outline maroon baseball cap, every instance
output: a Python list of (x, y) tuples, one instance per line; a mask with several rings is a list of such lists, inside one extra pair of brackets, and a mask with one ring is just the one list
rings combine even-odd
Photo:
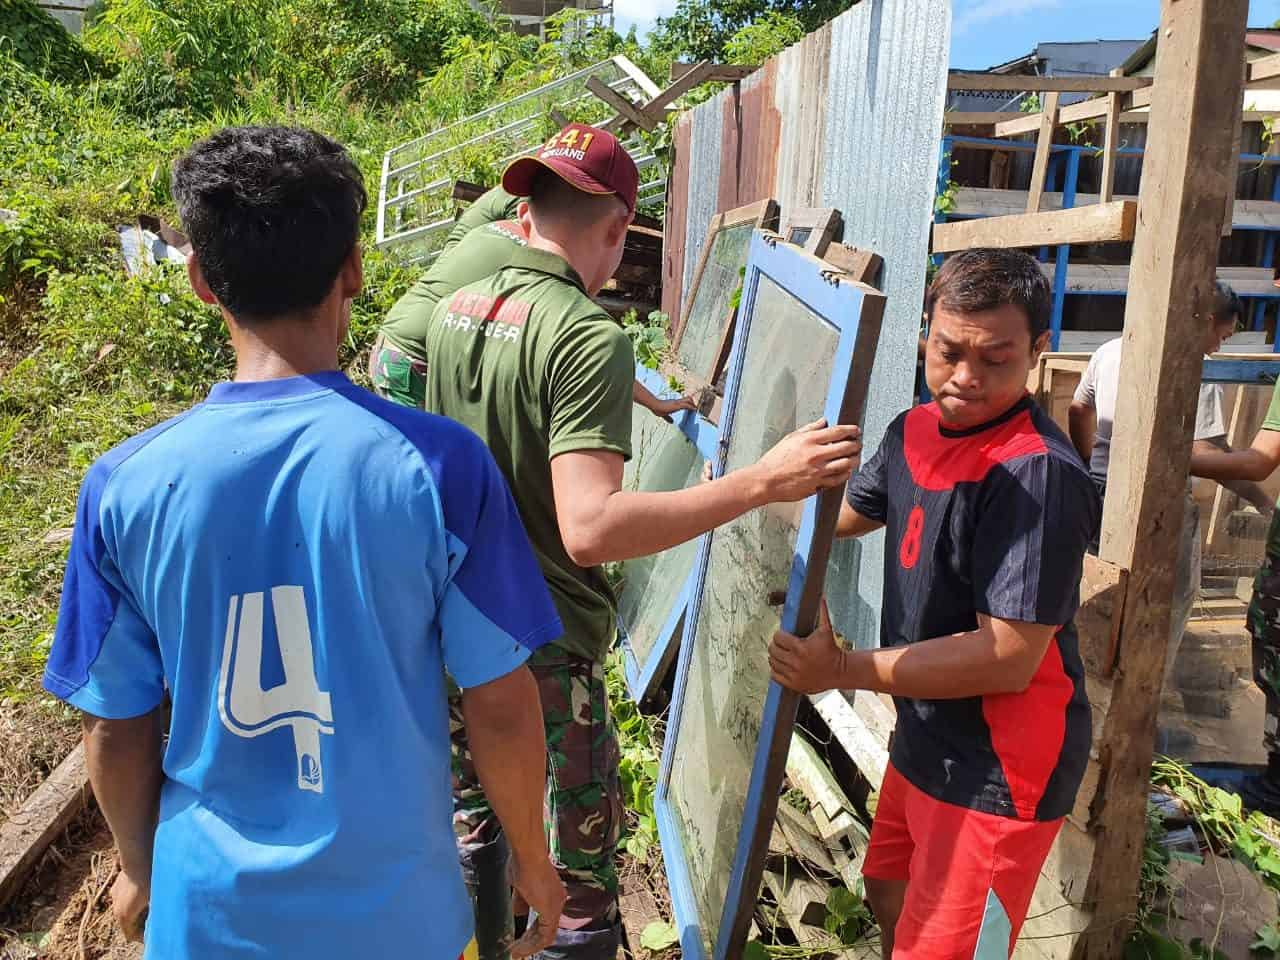
[(514, 196), (526, 197), (530, 195), (535, 178), (544, 169), (549, 169), (573, 187), (586, 193), (601, 195), (616, 195), (625, 203), (629, 212), (635, 211), (639, 175), (634, 161), (612, 133), (583, 124), (571, 123), (550, 139), (536, 154), (515, 160), (506, 169), (502, 177), (502, 187)]

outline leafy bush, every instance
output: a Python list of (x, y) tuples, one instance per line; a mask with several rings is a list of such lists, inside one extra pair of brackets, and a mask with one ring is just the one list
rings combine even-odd
[(87, 79), (96, 67), (95, 59), (54, 19), (31, 0), (0, 0), (0, 47), (20, 65), (40, 76), (65, 82), (73, 82)]

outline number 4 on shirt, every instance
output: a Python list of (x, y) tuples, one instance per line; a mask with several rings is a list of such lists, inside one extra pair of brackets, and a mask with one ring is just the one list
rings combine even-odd
[(291, 728), (298, 763), (298, 789), (323, 793), (320, 734), (334, 734), (330, 694), (319, 689), (304, 589), (300, 586), (278, 586), (271, 589), (271, 600), (285, 682), (264, 691), (261, 680), (264, 636), (264, 595), (261, 591), (231, 597), (218, 689), (218, 709), (223, 725), (235, 735), (252, 739), (285, 727)]

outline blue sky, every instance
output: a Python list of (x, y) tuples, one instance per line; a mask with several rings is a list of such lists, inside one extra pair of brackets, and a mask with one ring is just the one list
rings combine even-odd
[[(951, 66), (979, 70), (1030, 52), (1038, 42), (1104, 39), (1146, 39), (1159, 21), (1159, 0), (953, 0), (953, 28)], [(642, 33), (647, 32), (656, 17), (672, 12), (676, 0), (614, 0), (617, 29), (624, 33), (634, 22)], [(1280, 0), (1250, 0), (1250, 26), (1268, 26), (1280, 17)]]

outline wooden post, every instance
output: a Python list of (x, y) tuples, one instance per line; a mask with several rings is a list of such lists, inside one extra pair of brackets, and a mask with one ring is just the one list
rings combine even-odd
[(1076, 958), (1110, 960), (1121, 955), (1135, 905), (1142, 857), (1151, 756), (1170, 625), (1170, 610), (1201, 367), (1200, 340), (1214, 280), (1219, 236), (1235, 171), (1231, 145), (1239, 105), (1247, 0), (1163, 0), (1150, 124), (1132, 260), (1120, 376), (1122, 416), (1115, 423), (1100, 556), (1129, 570), (1112, 694), (1097, 748), (1100, 771), (1090, 824), (1096, 842), (1084, 899), (1095, 911), (1094, 925), (1078, 944)]
[[(1113, 199), (1117, 159), (1117, 150), (1119, 146), (1119, 131), (1122, 103), (1120, 93), (1109, 93), (1107, 97), (1107, 113), (1105, 123), (1103, 165), (1102, 169), (1099, 202), (1105, 203)], [(1111, 70), (1111, 76), (1123, 75), (1122, 69)]]
[(1059, 93), (1055, 91), (1044, 94), (1039, 132), (1027, 203), (1027, 213), (1039, 212), (1044, 192), (1054, 135), (1058, 120)]

